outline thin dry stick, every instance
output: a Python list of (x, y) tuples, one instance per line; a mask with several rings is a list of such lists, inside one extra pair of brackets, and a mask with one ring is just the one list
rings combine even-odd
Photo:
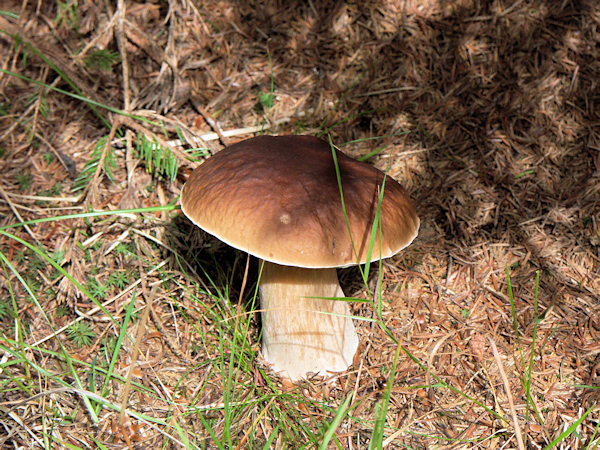
[(521, 450), (525, 449), (524, 443), (521, 432), (519, 426), (517, 415), (512, 396), (508, 379), (503, 369), (502, 364), (499, 353), (495, 344), (493, 340), (488, 336), (488, 339), (491, 345), (495, 359), (501, 375), (510, 406), (514, 429), (515, 429), (515, 434), (519, 448)]
[(241, 305), (247, 281), (247, 277), (249, 268), (250, 254), (248, 253), (247, 255), (247, 259), (244, 274), (243, 280), (238, 301), (238, 304)]
[[(7, 193), (0, 186), (0, 192), (9, 206), (12, 211), (19, 221), (21, 223), (25, 222), (22, 218), (18, 212), (18, 211), (10, 199)], [(24, 227), (28, 233), (34, 240), (36, 242), (41, 245), (40, 241), (39, 241), (33, 233), (31, 229), (25, 224), (24, 223)]]
[(116, 30), (117, 43), (121, 54), (121, 59), (123, 79), (124, 103), (124, 110), (129, 113), (130, 107), (129, 71), (126, 48), (126, 42), (124, 36), (125, 8), (124, 0), (118, 0), (117, 12), (116, 15), (118, 20)]
[(276, 397), (272, 397), (271, 399), (254, 421), (252, 425), (249, 427), (244, 436), (237, 446), (236, 445), (236, 450), (241, 449), (246, 442), (249, 436), (250, 432), (254, 430), (256, 425), (263, 416), (266, 413)]
[(198, 112), (215, 132), (218, 136), (221, 142), (225, 146), (229, 145), (222, 131), (216, 122), (206, 110), (200, 105), (198, 101), (192, 99), (192, 104)]
[[(250, 254), (248, 252), (247, 256), (247, 260), (243, 280), (238, 303), (236, 311), (236, 315), (235, 330), (238, 330), (239, 323), (242, 312), (242, 300), (247, 280), (248, 269), (249, 269)], [(247, 340), (249, 345), (251, 345), (251, 343), (248, 336), (246, 335)]]
[(96, 46), (98, 42), (106, 36), (114, 25), (117, 19), (118, 13), (117, 11), (116, 13), (112, 14), (110, 20), (104, 27), (104, 29), (99, 32), (75, 57), (82, 61), (84, 57), (90, 49)]
[[(222, 133), (224, 137), (231, 137), (255, 133), (270, 129), (289, 122), (293, 119), (291, 117), (287, 117), (275, 121), (269, 124), (241, 128), (223, 131)], [(197, 144), (195, 143), (201, 144), (207, 141), (211, 141), (219, 139), (218, 133), (211, 132), (192, 139), (192, 143)], [(185, 145), (187, 144), (178, 139), (168, 141), (168, 144), (173, 147), (177, 147)], [(296, 115), (296, 117), (304, 117), (306, 113), (302, 112)]]
[[(35, 102), (35, 106), (33, 118), (32, 123), (28, 126), (30, 126), (31, 133), (37, 133), (37, 127), (41, 106), (42, 108), (42, 103), (44, 99), (44, 95), (47, 91), (46, 92), (46, 88), (42, 88), (38, 94)], [(48, 67), (44, 66), (41, 77), (40, 82), (45, 84), (48, 72)]]

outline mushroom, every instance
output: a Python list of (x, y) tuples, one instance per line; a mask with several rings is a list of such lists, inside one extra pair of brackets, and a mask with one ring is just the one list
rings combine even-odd
[[(358, 339), (347, 302), (333, 299), (345, 296), (338, 282), (336, 268), (355, 265), (390, 257), (411, 243), (418, 233), (419, 219), (405, 190), (393, 179), (370, 165), (355, 160), (336, 150), (337, 172), (331, 145), (313, 136), (260, 136), (231, 145), (213, 156), (193, 171), (182, 190), (181, 204), (184, 214), (197, 226), (233, 247), (253, 255), (264, 261), (259, 277), (260, 302), (262, 318), (262, 351), (264, 359), (277, 371), (293, 380), (304, 378), (310, 373), (324, 375), (345, 370), (351, 365), (358, 346)], [(378, 209), (380, 218), (372, 245), (373, 225)]]

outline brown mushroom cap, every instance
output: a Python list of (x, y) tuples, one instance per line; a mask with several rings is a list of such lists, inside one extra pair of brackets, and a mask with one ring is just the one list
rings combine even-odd
[[(344, 201), (352, 238), (343, 212), (339, 187), (331, 147), (328, 143), (311, 136), (260, 136), (234, 144), (216, 154), (194, 170), (182, 190), (181, 204), (184, 214), (198, 226), (231, 246), (276, 264), (308, 268), (342, 267), (366, 262), (373, 223), (377, 211), (380, 190), (385, 175), (376, 168), (348, 157), (336, 150)], [(407, 192), (394, 180), (386, 176), (380, 212), (381, 239), (378, 231), (375, 239), (370, 260), (376, 260), (391, 256), (410, 244), (417, 234), (420, 222)]]

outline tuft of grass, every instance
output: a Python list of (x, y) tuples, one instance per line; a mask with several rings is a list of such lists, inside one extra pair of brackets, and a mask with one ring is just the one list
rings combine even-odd
[(255, 109), (258, 113), (268, 112), (274, 105), (276, 98), (274, 92), (274, 84), (273, 65), (270, 52), (267, 49), (267, 54), (269, 63), (270, 71), (270, 87), (269, 91), (265, 92), (260, 92), (258, 96), (258, 102)]
[(85, 322), (81, 321), (73, 324), (68, 328), (67, 333), (69, 340), (73, 343), (79, 348), (89, 346), (93, 341), (95, 337), (95, 333), (91, 326)]
[(33, 182), (33, 178), (31, 174), (26, 172), (21, 171), (17, 175), (17, 180), (20, 192), (24, 192), (30, 189), (31, 186)]
[(121, 289), (128, 285), (130, 281), (129, 276), (126, 272), (122, 270), (118, 270), (118, 271), (110, 273), (106, 281), (106, 287), (115, 287)]
[(545, 424), (541, 414), (538, 410), (535, 402), (532, 397), (531, 389), (533, 380), (532, 375), (538, 326), (539, 322), (538, 311), (538, 299), (540, 276), (539, 270), (536, 274), (534, 300), (534, 314), (532, 340), (529, 361), (526, 361), (523, 350), (520, 337), (523, 333), (519, 329), (511, 278), (508, 263), (506, 267), (506, 272), (508, 295), (511, 307), (511, 312), (513, 319), (513, 325), (515, 332), (517, 346), (520, 356), (523, 369), (523, 375), (520, 380), (524, 390), (527, 404), (526, 414), (527, 420), (532, 412), (540, 425)]
[(273, 107), (274, 106), (275, 96), (273, 92), (261, 92), (259, 95), (259, 102), (261, 106), (261, 111), (267, 111)]
[(91, 296), (96, 299), (102, 300), (106, 295), (107, 288), (94, 278), (90, 278), (88, 282), (86, 283), (86, 287)]

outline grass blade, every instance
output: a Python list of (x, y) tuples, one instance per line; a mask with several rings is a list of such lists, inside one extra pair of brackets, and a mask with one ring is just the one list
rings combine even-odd
[(395, 353), (391, 371), (383, 397), (376, 407), (375, 418), (375, 422), (371, 437), (371, 440), (369, 444), (369, 449), (378, 449), (382, 448), (386, 418), (391, 396), (391, 390), (394, 382), (397, 364), (399, 357), (401, 346), (398, 345)]
[(326, 450), (329, 442), (333, 437), (336, 430), (346, 415), (348, 411), (348, 407), (353, 396), (348, 396), (344, 401), (339, 407), (333, 420), (329, 426), (324, 436), (322, 441), (319, 446), (319, 450)]

